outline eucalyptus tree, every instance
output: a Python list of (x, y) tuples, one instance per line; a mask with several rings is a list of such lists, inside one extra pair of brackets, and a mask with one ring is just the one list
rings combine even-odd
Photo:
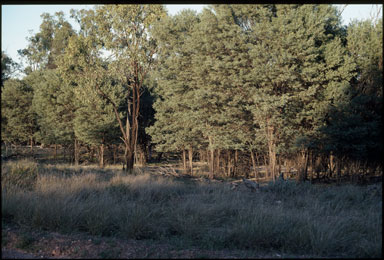
[[(143, 92), (145, 78), (153, 66), (157, 49), (156, 43), (150, 33), (153, 23), (158, 20), (166, 14), (163, 6), (159, 5), (105, 5), (95, 7), (95, 9), (78, 16), (82, 26), (91, 30), (99, 42), (95, 43), (96, 46), (101, 46), (107, 53), (111, 54), (108, 67), (109, 74), (113, 77), (116, 82), (116, 86), (124, 87), (119, 97), (125, 100), (125, 107), (124, 120), (120, 116), (119, 109), (121, 104), (117, 102), (97, 84), (93, 84), (93, 89), (113, 107), (114, 114), (119, 126), (125, 146), (126, 169), (130, 171), (133, 167), (134, 157), (137, 141), (139, 125), (138, 119), (140, 114), (140, 97)], [(86, 34), (84, 38), (88, 38)]]
[(30, 72), (45, 68), (52, 69), (56, 68), (56, 59), (64, 50), (68, 43), (70, 37), (75, 34), (75, 32), (71, 25), (65, 18), (63, 12), (56, 12), (54, 16), (53, 16), (48, 13), (44, 13), (41, 15), (42, 21), (39, 32), (26, 38), (29, 42), (27, 47), (18, 51), (19, 55), (27, 60), (28, 66), (25, 71)]
[(79, 147), (79, 141), (92, 145), (97, 145), (99, 148), (99, 162), (101, 167), (104, 167), (104, 150), (106, 145), (110, 142), (115, 141), (117, 123), (114, 117), (114, 113), (112, 105), (102, 98), (96, 90), (104, 94), (108, 95), (109, 99), (116, 103), (122, 102), (117, 96), (122, 90), (116, 85), (108, 74), (108, 64), (102, 59), (98, 42), (92, 27), (88, 27), (87, 20), (93, 11), (83, 11), (77, 13), (73, 12), (80, 21), (82, 26), (79, 35), (75, 35), (70, 38), (69, 42), (64, 54), (59, 57), (58, 62), (58, 68), (64, 84), (67, 90), (73, 94), (72, 101), (72, 105), (75, 109), (73, 112), (73, 127), (75, 135), (75, 147), (76, 161), (78, 161)]
[(5, 81), (13, 76), (19, 67), (19, 64), (18, 64), (8, 55), (3, 51), (2, 50), (1, 57), (1, 86), (3, 86), (4, 81)]
[[(65, 86), (61, 87), (60, 79), (55, 70), (58, 57), (63, 53), (67, 45), (69, 38), (76, 33), (69, 22), (64, 17), (64, 12), (58, 12), (53, 16), (45, 12), (41, 16), (43, 20), (40, 26), (39, 32), (27, 38), (28, 42), (28, 47), (17, 51), (25, 59), (29, 65), (24, 71), (28, 76), (24, 79), (34, 90), (33, 100), (31, 104), (37, 115), (37, 120), (42, 126), (36, 134), (36, 138), (40, 141), (46, 143), (62, 143), (68, 144), (70, 138), (74, 138), (73, 125), (71, 124), (73, 117), (72, 94), (65, 90)], [(52, 70), (52, 72), (47, 71)]]

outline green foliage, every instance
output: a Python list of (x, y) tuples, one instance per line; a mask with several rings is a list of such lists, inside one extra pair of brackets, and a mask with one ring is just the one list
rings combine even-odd
[(38, 128), (36, 120), (36, 114), (32, 106), (33, 92), (33, 88), (24, 80), (9, 79), (4, 84), (1, 95), (1, 114), (2, 130), (1, 137), (2, 141), (13, 143), (23, 142), (27, 142), (32, 139)]
[[(187, 10), (173, 17), (168, 17), (157, 23), (153, 30), (154, 38), (158, 41), (159, 47), (159, 63), (153, 77), (158, 78), (156, 86), (154, 90), (156, 94), (157, 99), (153, 106), (156, 112), (154, 125), (146, 129), (147, 133), (151, 134), (152, 142), (156, 144), (157, 151), (173, 151), (201, 145), (201, 134), (196, 124), (196, 120), (193, 113), (190, 108), (192, 91), (191, 86), (192, 75), (191, 74), (192, 66), (190, 58), (191, 54), (190, 48), (187, 43), (194, 25), (198, 22), (198, 18), (194, 12)], [(182, 72), (179, 68), (183, 68)]]
[(4, 82), (5, 81), (13, 76), (14, 76), (14, 74), (19, 67), (19, 65), (14, 61), (3, 51), (2, 50), (1, 59), (1, 86), (3, 86)]
[(48, 144), (57, 143), (66, 144), (72, 141), (74, 136), (73, 127), (73, 113), (76, 108), (72, 101), (73, 94), (70, 88), (66, 87), (56, 70), (58, 58), (63, 54), (69, 39), (75, 32), (72, 28), (69, 22), (65, 20), (63, 12), (57, 12), (54, 17), (45, 12), (41, 16), (43, 20), (40, 26), (40, 31), (28, 38), (29, 43), (26, 49), (19, 50), (19, 54), (26, 59), (29, 65), (27, 75), (24, 79), (27, 83), (34, 90), (33, 97), (29, 104), (37, 114), (37, 122), (39, 126), (39, 131), (35, 131), (34, 135), (39, 142)]
[[(381, 127), (381, 89), (373, 87), (382, 85), (382, 60), (378, 50), (381, 26), (365, 24), (367, 37), (363, 37), (355, 24), (347, 29), (341, 25), (340, 16), (336, 8), (330, 5), (215, 5), (205, 9), (199, 16), (188, 10), (171, 17), (167, 17), (154, 25), (152, 32), (159, 45), (158, 67), (154, 76), (158, 82), (154, 90), (157, 99), (154, 105), (156, 112), (154, 125), (146, 129), (159, 151), (172, 151), (186, 149), (190, 147), (229, 150), (256, 150), (262, 154), (268, 153), (271, 165), (276, 155), (287, 158), (292, 157), (300, 151), (310, 150), (328, 156), (331, 152), (336, 155), (360, 160), (359, 153), (365, 153), (369, 157), (380, 150)], [(373, 82), (370, 88), (366, 87), (366, 82)], [(359, 50), (367, 55), (358, 56)], [(371, 57), (368, 70), (367, 57)], [(366, 44), (370, 49), (363, 49)]]
[[(60, 143), (66, 145), (80, 141), (84, 144), (103, 147), (122, 139), (125, 145), (127, 168), (133, 167), (133, 156), (137, 147), (146, 148), (151, 138), (158, 152), (170, 152), (183, 150), (209, 149), (213, 153), (227, 151), (228, 159), (233, 151), (255, 152), (268, 161), (275, 176), (277, 159), (305, 158), (309, 153), (322, 159), (335, 155), (336, 163), (345, 162), (362, 163), (376, 169), (382, 153), (382, 19), (354, 22), (347, 26), (342, 26), (338, 9), (331, 5), (288, 5), (270, 4), (266, 5), (211, 5), (200, 14), (187, 9), (174, 16), (168, 16), (163, 5), (101, 5), (89, 10), (71, 11), (71, 15), (81, 26), (77, 33), (65, 19), (62, 12), (50, 15), (44, 12), (39, 32), (29, 37), (29, 45), (19, 52), (27, 59), (30, 66), (28, 74), (23, 80), (7, 79), (2, 88), (2, 141), (20, 143), (34, 140), (46, 144)], [(2, 69), (7, 74), (1, 79), (10, 77), (12, 67), (17, 66), (2, 52)], [(306, 168), (303, 163), (295, 168)]]
[(32, 105), (37, 114), (38, 118), (37, 120), (40, 127), (38, 133), (36, 133), (36, 139), (40, 142), (46, 144), (66, 144), (71, 143), (74, 135), (73, 124), (74, 112), (75, 108), (73, 104), (73, 95), (66, 86), (56, 70), (47, 70), (43, 72), (36, 72), (32, 73), (27, 77), (33, 80), (34, 94)]
[(72, 102), (77, 108), (73, 115), (73, 126), (76, 137), (81, 141), (87, 144), (94, 145), (107, 144), (116, 141), (118, 134), (118, 126), (113, 109), (112, 104), (99, 95), (98, 91), (101, 91), (109, 97), (111, 101), (118, 104), (122, 101), (118, 96), (121, 90), (118, 85), (114, 84), (108, 74), (106, 65), (97, 54), (97, 49), (93, 48), (95, 43), (92, 38), (87, 38), (80, 35), (77, 37), (73, 36), (69, 41), (69, 44), (64, 55), (60, 57), (58, 64), (59, 71), (64, 81), (72, 90), (74, 96)]
[(40, 27), (40, 31), (28, 38), (29, 44), (25, 49), (18, 50), (19, 55), (27, 60), (29, 66), (26, 71), (35, 71), (39, 69), (52, 69), (56, 68), (56, 58), (63, 53), (69, 39), (75, 32), (69, 22), (65, 20), (63, 12), (56, 12), (54, 16), (44, 12), (41, 16), (42, 20)]
[[(266, 15), (265, 19), (258, 23), (254, 23), (251, 34), (253, 38), (249, 40), (254, 43), (251, 48), (252, 65), (253, 69), (252, 76), (256, 84), (253, 93), (254, 104), (251, 108), (254, 116), (254, 120), (258, 122), (262, 128), (273, 127), (273, 135), (265, 138), (278, 146), (287, 147), (294, 145), (294, 139), (303, 136), (313, 137), (316, 133), (316, 129), (322, 125), (321, 108), (324, 104), (323, 93), (328, 89), (337, 90), (342, 84), (347, 84), (352, 75), (353, 63), (345, 56), (345, 50), (337, 36), (337, 31), (329, 31), (329, 28), (340, 26), (335, 8), (325, 5), (277, 5), (275, 10), (271, 11), (267, 8), (256, 10), (261, 14), (258, 16)], [(282, 39), (276, 42), (275, 38)]]
[(249, 72), (249, 63), (248, 48), (246, 45), (246, 39), (242, 33), (241, 29), (235, 22), (236, 18), (233, 14), (232, 6), (224, 5), (214, 6), (212, 10), (205, 9), (200, 17), (200, 23), (196, 25), (191, 35), (189, 44), (192, 50), (191, 57), (193, 75), (192, 80), (193, 95), (189, 98), (191, 110), (194, 111), (194, 116), (203, 137), (209, 140), (209, 149), (224, 149), (241, 150), (245, 148), (245, 143), (246, 137), (249, 133), (249, 115), (244, 109), (249, 103), (246, 90), (249, 86), (247, 79)]
[(383, 82), (382, 71), (382, 48), (378, 47), (382, 45), (382, 19), (375, 24), (369, 20), (360, 22), (356, 22), (349, 25), (347, 39), (347, 49), (351, 57), (356, 64), (355, 74), (351, 85), (340, 88), (339, 93), (328, 109), (327, 121), (327, 125), (321, 129), (325, 136), (325, 140), (327, 147), (340, 157), (346, 155), (354, 160), (366, 161), (376, 163), (381, 160), (379, 155), (382, 151), (382, 86)]

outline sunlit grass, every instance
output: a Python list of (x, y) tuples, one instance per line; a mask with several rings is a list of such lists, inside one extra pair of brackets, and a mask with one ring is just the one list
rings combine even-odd
[[(153, 175), (137, 168), (135, 174), (129, 175), (118, 169), (61, 165), (39, 166), (34, 188), (2, 189), (2, 221), (17, 223), (44, 229), (69, 233), (76, 232), (86, 232), (90, 234), (123, 238), (150, 239), (173, 241), (185, 246), (193, 245), (203, 248), (220, 249), (224, 248), (275, 251), (283, 255), (298, 254), (331, 257), (380, 257), (382, 250), (382, 185), (358, 186), (347, 185), (336, 187), (317, 186), (292, 182), (279, 182), (263, 186), (260, 193), (236, 190), (232, 190), (230, 185), (223, 183), (211, 183), (180, 180)], [(19, 165), (15, 162), (2, 165), (2, 174), (8, 174)], [(33, 169), (34, 162), (29, 162), (31, 167), (25, 169)], [(29, 165), (24, 160), (23, 165)]]

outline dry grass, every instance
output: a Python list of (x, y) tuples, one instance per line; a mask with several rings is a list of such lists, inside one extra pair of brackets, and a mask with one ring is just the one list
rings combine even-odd
[[(382, 253), (382, 185), (358, 186), (317, 186), (292, 182), (279, 182), (263, 186), (259, 193), (237, 190), (231, 190), (231, 186), (224, 183), (193, 182), (188, 180), (168, 178), (137, 171), (137, 175), (127, 175), (114, 169), (100, 169), (89, 167), (41, 166), (36, 167), (38, 173), (32, 188), (24, 187), (2, 189), (2, 220), (38, 228), (66, 233), (85, 232), (89, 234), (121, 238), (150, 239), (169, 241), (182, 247), (195, 246), (207, 249), (221, 249), (225, 248), (270, 251), (274, 251), (284, 255), (295, 254), (304, 254), (316, 257), (380, 257)], [(2, 176), (11, 176), (14, 168), (19, 167), (17, 163), (5, 163), (2, 167)], [(31, 166), (25, 169), (36, 169)]]

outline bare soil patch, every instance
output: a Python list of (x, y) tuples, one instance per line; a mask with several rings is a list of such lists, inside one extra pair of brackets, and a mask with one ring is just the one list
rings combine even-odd
[[(73, 234), (69, 235), (52, 232), (43, 231), (14, 226), (6, 225), (2, 231), (2, 259), (93, 259), (140, 258), (225, 258), (229, 259), (254, 258), (278, 258), (282, 256), (275, 253), (259, 253), (243, 250), (204, 250), (196, 248), (182, 249), (167, 243), (147, 240), (126, 240), (109, 237), (104, 237), (92, 236), (85, 234)], [(25, 240), (29, 241), (27, 244)]]

